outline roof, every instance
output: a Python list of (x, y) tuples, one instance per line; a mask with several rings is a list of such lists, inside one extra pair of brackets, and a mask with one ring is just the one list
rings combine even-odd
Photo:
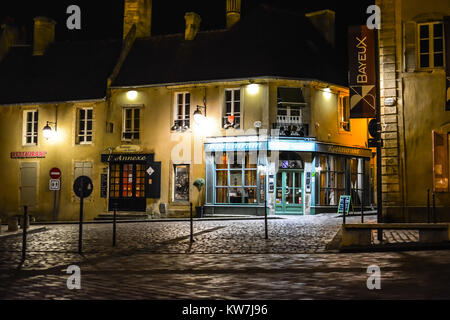
[(51, 44), (43, 56), (32, 56), (32, 46), (22, 46), (12, 47), (7, 55), (0, 63), (0, 105), (13, 104), (56, 102), (103, 99), (106, 95), (106, 83), (117, 61), (121, 51), (122, 41), (118, 40), (85, 42), (64, 42)]
[(146, 39), (137, 39), (126, 58), (122, 67), (112, 86), (117, 87), (138, 86), (245, 78), (262, 77), (282, 77), (319, 80), (345, 86), (347, 85), (347, 71), (342, 68), (344, 64), (339, 61), (334, 49), (328, 44), (322, 35), (303, 14), (297, 14), (261, 5), (243, 18), (230, 30), (222, 30), (199, 32), (193, 41), (184, 41), (184, 34), (151, 37)]

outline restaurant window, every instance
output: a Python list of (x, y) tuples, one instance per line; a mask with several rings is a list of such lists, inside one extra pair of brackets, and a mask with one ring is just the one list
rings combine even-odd
[(216, 176), (215, 181), (216, 203), (225, 204), (254, 204), (258, 202), (257, 191), (258, 182), (257, 175), (257, 152), (229, 152), (227, 153), (217, 153), (215, 157), (216, 168), (215, 171)]
[(354, 158), (350, 160), (351, 183), (351, 193), (353, 204), (361, 204), (362, 200), (364, 185), (364, 167), (365, 163), (364, 159), (358, 158), (358, 159)]
[(424, 23), (418, 24), (418, 35), (419, 39), (418, 46), (419, 64), (420, 68), (438, 68), (444, 66), (444, 41), (443, 22), (432, 22), (430, 23)]
[(38, 111), (36, 110), (26, 110), (28, 111), (24, 111), (23, 132), (24, 132), (23, 139), (23, 144), (26, 145), (37, 145), (38, 133)]
[(77, 118), (78, 119), (77, 124), (78, 122), (77, 129), (77, 143), (82, 144), (92, 144), (93, 128), (93, 108), (79, 108)]
[(344, 131), (350, 131), (350, 111), (349, 100), (349, 96), (340, 95), (339, 98), (338, 103), (339, 125), (340, 129)]
[(340, 196), (345, 194), (345, 159), (341, 157), (334, 156), (328, 155), (319, 155), (320, 187), (320, 205), (337, 205), (339, 201)]
[(174, 125), (172, 126), (172, 130), (180, 130), (182, 131), (188, 129), (190, 126), (190, 93), (185, 92), (183, 93), (175, 93), (175, 98), (174, 121)]
[(136, 107), (124, 107), (123, 110), (123, 123), (122, 140), (138, 140), (140, 137), (140, 117), (141, 115), (140, 108)]
[(225, 116), (223, 117), (223, 121), (222, 125), (224, 129), (232, 128), (239, 129), (240, 127), (241, 115), (240, 88), (236, 88), (232, 89), (225, 89)]
[(189, 165), (183, 165), (174, 165), (174, 195), (173, 197), (174, 201), (184, 201), (188, 202), (189, 200)]
[(441, 133), (433, 131), (432, 141), (433, 145), (432, 149), (433, 157), (433, 182), (434, 188), (432, 189), (436, 192), (449, 192), (449, 169), (448, 156), (449, 158), (448, 149), (448, 138), (446, 133)]

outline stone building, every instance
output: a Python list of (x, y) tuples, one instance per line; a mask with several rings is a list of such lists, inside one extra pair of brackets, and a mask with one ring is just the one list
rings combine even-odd
[(382, 136), (384, 143), (382, 150), (382, 170), (383, 214), (388, 221), (427, 221), (427, 189), (435, 192), (438, 220), (450, 221), (450, 197), (448, 183), (448, 165), (449, 161), (448, 146), (448, 133), (450, 128), (449, 97), (448, 93), (449, 61), (450, 30), (448, 22), (450, 14), (450, 2), (438, 0), (425, 1), (411, 0), (376, 0), (381, 9), (381, 28), (379, 32), (379, 54)]
[[(262, 6), (241, 17), (239, 0), (227, 0), (226, 28), (202, 31), (200, 16), (190, 11), (185, 16), (186, 27), (183, 33), (160, 36), (151, 35), (152, 2), (148, 0), (125, 0), (124, 29), (123, 41), (62, 44), (49, 40), (34, 43), (45, 45), (38, 55), (32, 55), (32, 47), (11, 47), (0, 64), (0, 86), (8, 89), (0, 92), (1, 145), (4, 151), (0, 157), (1, 175), (9, 182), (1, 187), (0, 212), (9, 215), (20, 210), (21, 205), (30, 202), (32, 211), (41, 220), (75, 220), (78, 214), (78, 201), (72, 190), (73, 180), (80, 175), (90, 175), (95, 189), (86, 202), (86, 218), (92, 219), (115, 208), (122, 212), (137, 212), (160, 216), (187, 215), (190, 203), (204, 205), (208, 214), (263, 214), (266, 202), (271, 214), (312, 214), (320, 212), (335, 212), (340, 195), (351, 194), (355, 205), (369, 205), (372, 200), (369, 181), (373, 153), (367, 147), (367, 119), (349, 119), (348, 91), (346, 73), (334, 54), (334, 13), (328, 10), (305, 15)], [(61, 191), (50, 191), (48, 171), (56, 166), (62, 170)], [(48, 139), (41, 137), (41, 129), (48, 124), (56, 134)], [(192, 184), (198, 178), (205, 179), (205, 188), (199, 192)]]

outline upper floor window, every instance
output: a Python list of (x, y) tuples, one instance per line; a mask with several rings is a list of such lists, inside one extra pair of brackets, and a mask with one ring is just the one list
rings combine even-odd
[(37, 145), (38, 133), (38, 111), (36, 110), (26, 110), (25, 112), (24, 110), (23, 123), (23, 144), (26, 145)]
[(92, 143), (93, 131), (93, 109), (91, 108), (80, 108), (79, 110), (78, 108), (78, 112), (77, 119), (78, 117), (77, 139), (77, 143), (82, 144), (90, 144)]
[(350, 131), (350, 113), (349, 100), (349, 96), (345, 96), (341, 95), (339, 97), (338, 104), (339, 128), (342, 130), (346, 131)]
[(240, 93), (240, 88), (235, 88), (231, 89), (225, 89), (225, 114), (223, 118), (223, 122), (222, 124), (223, 128), (227, 129), (231, 127), (236, 129), (240, 129), (241, 112)]
[(443, 22), (433, 22), (431, 23), (424, 23), (418, 24), (418, 29), (419, 43), (418, 48), (419, 60), (419, 64), (420, 68), (438, 68), (444, 66), (444, 43)]
[(122, 140), (138, 140), (140, 137), (140, 108), (136, 107), (124, 107), (123, 110), (123, 119)]
[(304, 109), (306, 105), (302, 90), (301, 88), (283, 87), (279, 87), (277, 91), (277, 119), (273, 126), (274, 129), (279, 129), (280, 135), (305, 137), (309, 135), (309, 129), (304, 117)]
[(172, 130), (187, 130), (190, 126), (190, 93), (186, 92), (181, 93), (176, 93), (175, 95), (176, 97), (174, 115), (174, 125), (172, 126)]

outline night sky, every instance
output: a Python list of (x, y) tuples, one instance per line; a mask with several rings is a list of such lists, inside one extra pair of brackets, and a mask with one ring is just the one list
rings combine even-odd
[[(31, 42), (33, 23), (33, 17), (42, 15), (50, 17), (57, 21), (56, 34), (56, 41), (77, 40), (75, 41), (117, 38), (122, 38), (123, 0), (35, 0), (33, 1), (0, 1), (0, 22), (3, 22), (6, 16), (14, 17), (16, 24), (20, 26), (26, 25), (27, 37)], [(184, 33), (184, 13), (190, 11), (198, 13), (202, 17), (201, 30), (224, 28), (225, 23), (225, 0), (187, 0), (181, 1), (159, 0), (153, 0), (152, 29), (152, 35), (176, 33)], [(291, 0), (242, 0), (242, 15), (246, 15), (248, 11), (263, 2), (272, 6), (298, 12), (307, 12), (324, 9), (333, 9), (336, 13), (336, 35), (337, 47), (342, 55), (346, 55), (347, 31), (347, 25), (353, 25), (364, 24), (367, 18), (366, 9), (368, 5), (373, 4), (375, 0), (319, 0), (315, 1)], [(81, 7), (81, 30), (67, 30), (66, 25), (67, 16), (66, 9), (70, 4), (75, 4)]]

